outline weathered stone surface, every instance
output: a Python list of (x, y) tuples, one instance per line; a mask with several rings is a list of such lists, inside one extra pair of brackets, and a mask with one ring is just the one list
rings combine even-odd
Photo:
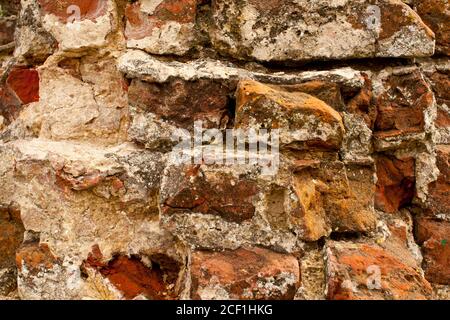
[(371, 155), (373, 151), (373, 145), (372, 143), (373, 133), (365, 120), (364, 115), (345, 112), (342, 114), (345, 130), (344, 137), (340, 153), (344, 161), (364, 163), (369, 163), (373, 162)]
[(378, 112), (375, 124), (375, 134), (378, 139), (391, 138), (414, 133), (423, 132), (425, 128), (425, 112), (432, 106), (433, 100), (433, 94), (430, 87), (419, 70), (415, 68), (403, 69), (400, 68), (391, 72), (385, 71), (381, 72), (376, 82), (376, 103)]
[(1, 248), (0, 253), (0, 269), (5, 268), (9, 268), (14, 267), (15, 263), (15, 251), (20, 245), (23, 239), (23, 234), (24, 230), (22, 222), (20, 216), (20, 211), (13, 206), (0, 206), (0, 244)]
[(230, 99), (234, 92), (234, 87), (214, 81), (206, 80), (187, 81), (179, 80), (174, 80), (164, 84), (148, 83), (134, 79), (131, 84), (128, 91), (129, 103), (133, 106), (137, 107), (141, 112), (154, 114), (159, 118), (172, 124), (179, 127), (192, 129), (195, 121), (199, 120), (203, 122), (203, 127), (208, 128), (217, 128), (224, 127), (226, 123), (225, 117), (229, 117), (227, 108), (229, 104)]
[[(168, 253), (172, 251), (176, 254), (182, 251), (171, 236), (159, 228), (157, 219), (158, 211), (156, 199), (159, 185), (160, 173), (164, 166), (164, 158), (161, 154), (143, 153), (134, 147), (127, 145), (106, 149), (80, 144), (40, 140), (20, 141), (6, 147), (13, 152), (15, 165), (14, 176), (3, 187), (6, 192), (11, 191), (9, 201), (16, 201), (20, 208), (25, 229), (38, 233), (39, 238), (34, 240), (38, 248), (45, 244), (58, 262), (51, 270), (34, 275), (27, 266), (27, 272), (19, 272), (19, 291), (22, 298), (41, 299), (98, 297), (99, 293), (95, 291), (96, 273), (84, 281), (79, 268), (90, 252), (93, 245), (97, 244), (107, 262), (116, 254), (132, 255)], [(30, 249), (31, 256), (37, 250), (42, 249)], [(4, 161), (10, 161), (8, 157)]]
[(206, 214), (217, 215), (228, 221), (239, 222), (250, 219), (255, 215), (255, 203), (258, 198), (259, 189), (256, 182), (249, 179), (236, 179), (232, 174), (224, 172), (210, 173), (206, 172), (202, 172), (200, 166), (191, 165), (181, 168), (177, 168), (178, 174), (178, 180), (170, 180), (167, 186), (171, 189), (165, 189), (163, 194), (167, 196), (162, 203), (162, 213), (167, 215), (186, 212), (192, 212)]
[(447, 221), (440, 221), (424, 217), (420, 217), (416, 221), (417, 226), (416, 231), (416, 236), (417, 242), (421, 245), (424, 258), (424, 266), (425, 276), (430, 282), (447, 285), (450, 284), (450, 223)]
[(437, 105), (437, 114), (434, 120), (434, 124), (437, 129), (433, 132), (435, 142), (439, 144), (450, 144), (450, 96), (448, 88), (450, 84), (450, 63), (448, 59), (428, 59), (421, 63), (421, 68), (430, 83), (434, 93)]
[(126, 10), (126, 20), (127, 18), (125, 33), (128, 47), (142, 49), (153, 54), (170, 54), (183, 55), (191, 48), (195, 40), (195, 28), (197, 0), (140, 0), (133, 3), (128, 4)]
[(296, 172), (294, 176), (294, 186), (299, 202), (299, 211), (296, 219), (300, 227), (302, 240), (315, 241), (324, 236), (328, 236), (332, 231), (343, 232), (369, 231), (376, 227), (376, 218), (373, 211), (374, 179), (373, 170), (370, 166), (355, 165), (346, 167), (343, 163), (337, 162), (333, 163), (323, 163), (315, 168), (306, 167)]
[(212, 3), (213, 22), (210, 32), (212, 43), (218, 51), (242, 59), (255, 59), (261, 61), (287, 61), (383, 57), (428, 56), (434, 54), (434, 34), (421, 20), (419, 16), (403, 2), (395, 0), (380, 0), (369, 3), (363, 0), (329, 1), (288, 1), (270, 1), (263, 3), (251, 0), (241, 1), (218, 0)]
[(450, 114), (447, 3), (440, 0), (283, 0), (92, 0), (0, 0), (0, 299), (152, 299), (450, 299), (448, 259)]
[[(233, 250), (245, 245), (255, 246), (260, 245), (284, 252), (294, 252), (299, 250), (299, 241), (293, 215), (295, 211), (297, 199), (295, 193), (290, 186), (290, 177), (282, 172), (277, 176), (265, 176), (261, 174), (263, 169), (261, 165), (252, 165), (247, 161), (242, 164), (237, 163), (233, 165), (217, 164), (189, 165), (180, 164), (180, 156), (174, 152), (169, 158), (167, 167), (164, 171), (160, 194), (160, 202), (162, 206), (161, 224), (168, 230), (193, 246), (214, 250), (224, 248)], [(239, 153), (236, 158), (251, 159), (253, 154)], [(203, 158), (209, 161), (209, 151), (204, 151)]]
[(60, 0), (56, 1), (44, 0), (38, 0), (42, 11), (46, 14), (50, 14), (54, 15), (60, 19), (63, 23), (74, 22), (71, 18), (75, 19), (79, 19), (80, 21), (88, 19), (90, 20), (94, 20), (99, 17), (106, 13), (107, 5), (108, 1), (94, 0), (95, 1), (71, 0)]
[[(279, 84), (285, 92), (304, 92), (327, 102), (337, 110), (359, 115), (370, 124), (373, 110), (367, 101), (367, 87), (370, 83), (364, 73), (347, 68), (326, 71), (291, 73), (270, 73), (254, 72), (212, 60), (198, 60), (186, 63), (161, 61), (140, 51), (130, 50), (119, 59), (119, 68), (128, 78), (132, 78), (129, 94), (131, 109), (131, 124), (128, 132), (130, 139), (150, 149), (169, 149), (173, 144), (171, 137), (178, 127), (192, 131), (194, 120), (202, 120), (204, 128), (223, 128), (232, 126), (235, 106), (233, 97), (239, 80), (254, 79), (270, 84)], [(357, 154), (348, 157), (358, 158)], [(349, 150), (349, 154), (356, 153)], [(214, 91), (214, 95), (209, 94)]]
[(14, 35), (16, 23), (16, 17), (1, 17), (0, 15), (0, 46), (8, 44), (14, 41)]
[(155, 254), (149, 257), (145, 256), (140, 257), (136, 256), (129, 257), (121, 255), (115, 257), (109, 261), (105, 261), (98, 246), (94, 246), (92, 251), (89, 256), (83, 263), (82, 268), (82, 272), (88, 275), (94, 271), (106, 279), (122, 294), (125, 299), (134, 299), (140, 297), (144, 297), (151, 300), (156, 300), (175, 299), (179, 291), (180, 287), (177, 283), (180, 274), (181, 262), (163, 254)]
[(13, 154), (5, 150), (0, 143), (0, 151), (1, 155), (0, 166), (0, 251), (0, 300), (4, 296), (8, 297), (12, 295), (17, 287), (17, 271), (15, 263), (15, 254), (23, 240), (24, 228), (21, 218), (19, 207), (11, 201), (11, 196), (14, 194), (12, 178), (13, 172)]
[(39, 101), (39, 77), (38, 73), (35, 69), (19, 68), (13, 68), (9, 72), (5, 80), (5, 83), (0, 85), (0, 114), (3, 118), (3, 125), (7, 126), (18, 117), (20, 112), (26, 104)]
[(410, 204), (415, 194), (415, 160), (411, 157), (398, 159), (394, 157), (384, 156), (381, 155), (376, 158), (377, 178), (377, 183), (375, 199), (376, 208), (385, 212), (394, 213), (398, 210), (406, 205)]
[(87, 140), (93, 138), (99, 143), (111, 144), (123, 141), (125, 132), (126, 120), (127, 98), (121, 74), (116, 70), (111, 58), (93, 57), (81, 59), (79, 68), (68, 68), (62, 64), (39, 67), (39, 102), (31, 104), (23, 111), (17, 121), (17, 126), (23, 126), (32, 136), (57, 140)]
[(23, 239), (24, 228), (20, 216), (20, 211), (15, 206), (6, 206), (0, 205), (0, 295), (7, 295), (17, 288), (16, 280), (17, 276), (15, 265), (15, 254)]
[(13, 91), (6, 85), (0, 85), (0, 114), (2, 117), (2, 126), (0, 126), (0, 131), (14, 120), (18, 117), (18, 115), (22, 109), (22, 103)]
[[(222, 247), (233, 249), (240, 245), (269, 245), (275, 248), (282, 247), (283, 251), (292, 252), (296, 250), (296, 241), (291, 242), (293, 233), (300, 240), (315, 241), (334, 232), (365, 232), (375, 229), (377, 220), (373, 210), (373, 202), (375, 187), (373, 166), (353, 164), (345, 165), (338, 161), (332, 162), (312, 160), (297, 160), (287, 167), (283, 166), (272, 176), (265, 176), (261, 174), (262, 167), (258, 165), (240, 164), (228, 165), (224, 164), (182, 165), (176, 163), (178, 157), (174, 154), (174, 160), (169, 160), (169, 164), (165, 172), (161, 188), (162, 220), (164, 226), (182, 238), (199, 247), (215, 249)], [(281, 243), (279, 237), (285, 235), (285, 242)], [(228, 230), (224, 235), (219, 230)]]
[(201, 59), (185, 62), (160, 60), (153, 56), (139, 50), (128, 50), (118, 59), (118, 67), (120, 71), (130, 78), (138, 78), (150, 82), (163, 83), (173, 79), (181, 79), (186, 81), (190, 81), (202, 79), (225, 80), (255, 80), (263, 83), (278, 84), (297, 84), (312, 81), (323, 81), (340, 84), (347, 91), (364, 88), (366, 81), (362, 72), (349, 68), (343, 68), (324, 71), (294, 72), (275, 72), (269, 73), (250, 71), (222, 61), (209, 59)]
[(52, 35), (46, 31), (42, 23), (42, 18), (37, 0), (25, 0), (21, 2), (22, 5), (17, 25), (15, 37), (16, 47), (14, 54), (18, 59), (24, 59), (32, 64), (37, 63), (37, 64), (42, 63), (56, 50), (57, 45), (56, 41)]
[(414, 220), (410, 212), (406, 209), (402, 209), (395, 214), (389, 214), (387, 215), (379, 211), (377, 211), (379, 219), (376, 231), (370, 233), (370, 238), (380, 247), (389, 252), (406, 265), (416, 270), (420, 270), (423, 259), (420, 248), (415, 241), (414, 235), (413, 233), (415, 226)]
[(440, 173), (436, 181), (432, 182), (428, 187), (429, 192), (428, 199), (428, 207), (432, 214), (436, 216), (442, 215), (445, 216), (449, 216), (450, 214), (450, 145), (440, 145), (436, 147), (436, 163)]
[(323, 250), (320, 248), (315, 248), (308, 250), (304, 253), (299, 261), (300, 265), (300, 269), (301, 281), (300, 286), (295, 296), (295, 300), (325, 300), (325, 289), (326, 285), (325, 280), (325, 264)]
[(9, 87), (16, 95), (20, 99), (23, 104), (26, 104), (39, 101), (39, 75), (36, 69), (14, 68), (16, 69), (11, 70), (6, 81), (6, 83)]
[(413, 2), (415, 9), (418, 13), (424, 22), (434, 31), (436, 38), (436, 46), (437, 52), (443, 53), (450, 56), (450, 27), (448, 22), (450, 18), (450, 3), (445, 0), (428, 0), (424, 1), (418, 0), (414, 0)]
[(117, 14), (117, 10), (115, 2), (111, 0), (97, 0), (88, 2), (80, 0), (76, 1), (68, 0), (57, 1), (37, 0), (40, 4), (42, 17), (42, 24), (46, 31), (50, 33), (57, 41), (59, 50), (79, 52), (88, 49), (97, 49), (106, 46), (111, 35), (118, 30)]
[(6, 1), (2, 1), (1, 5), (2, 11), (4, 15), (15, 15), (19, 12), (21, 5), (21, 1), (19, 0), (10, 0)]
[(448, 111), (448, 107), (450, 104), (450, 93), (448, 92), (448, 88), (450, 85), (450, 74), (447, 70), (447, 72), (437, 72), (433, 74), (430, 78), (432, 82), (434, 90), (436, 94), (436, 98), (439, 105), (437, 117), (436, 121), (436, 125), (441, 128), (446, 128), (450, 127), (450, 116)]
[(236, 119), (235, 124), (236, 128), (279, 129), (280, 144), (295, 144), (295, 148), (322, 148), (339, 149), (343, 138), (344, 130), (341, 115), (324, 102), (305, 93), (286, 91), (279, 87), (266, 85), (253, 81), (241, 81), (238, 86), (236, 94)]
[(191, 266), (192, 274), (192, 298), (197, 299), (207, 300), (214, 299), (293, 299), (300, 281), (299, 268), (298, 262), (294, 256), (276, 253), (262, 248), (241, 248), (236, 250), (219, 252), (197, 251), (193, 253)]
[(413, 268), (405, 264), (393, 254), (375, 245), (365, 244), (354, 244), (346, 242), (331, 242), (327, 244), (327, 298), (334, 300), (360, 300), (373, 299), (377, 300), (384, 299), (393, 300), (412, 299), (430, 299), (432, 292), (431, 285)]
[(450, 286), (446, 285), (432, 284), (433, 288), (433, 299), (436, 300), (450, 300)]
[(21, 273), (25, 275), (31, 274), (35, 276), (42, 272), (47, 272), (49, 271), (61, 263), (58, 258), (53, 255), (49, 248), (47, 244), (41, 244), (34, 242), (26, 242), (20, 248), (17, 252), (16, 259), (18, 268)]

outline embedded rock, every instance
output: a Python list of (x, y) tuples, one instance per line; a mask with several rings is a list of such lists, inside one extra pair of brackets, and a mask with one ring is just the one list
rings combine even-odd
[[(60, 140), (85, 140), (95, 137), (97, 141), (107, 145), (123, 141), (124, 129), (126, 122), (126, 115), (127, 99), (122, 77), (117, 71), (110, 58), (97, 57), (93, 59), (89, 58), (59, 61), (58, 65), (48, 66), (43, 66), (38, 69), (39, 75), (39, 101), (28, 105), (18, 117), (16, 125), (25, 127), (31, 136), (47, 139)], [(30, 82), (23, 81), (19, 84), (20, 77), (17, 81), (19, 86), (25, 87)], [(31, 96), (29, 100), (36, 97)], [(34, 87), (29, 86), (28, 90)]]
[(448, 1), (436, 0), (92, 0), (0, 0), (0, 299), (63, 300), (90, 299), (109, 300), (262, 299), (450, 299), (448, 236), (450, 219), (449, 172), (450, 123)]
[[(265, 169), (257, 162), (252, 166), (248, 161), (253, 155), (237, 154), (237, 158), (244, 161), (229, 165), (220, 165), (220, 160), (223, 155), (219, 153), (219, 163), (214, 164), (214, 153), (204, 150), (203, 157), (206, 162), (202, 165), (190, 165), (180, 161), (180, 155), (176, 153), (171, 153), (162, 181), (160, 198), (161, 208), (161, 221), (163, 226), (194, 247), (213, 249), (225, 248), (234, 250), (243, 245), (262, 245), (275, 248), (284, 252), (292, 252), (298, 250), (298, 239), (290, 230), (289, 220), (291, 216), (295, 198), (286, 181), (281, 177), (270, 183), (272, 176), (265, 176), (260, 173)], [(212, 151), (218, 151), (214, 146)], [(275, 206), (271, 203), (275, 201)]]
[(203, 79), (226, 80), (247, 80), (251, 79), (259, 82), (275, 84), (296, 84), (311, 81), (323, 81), (340, 84), (347, 91), (353, 91), (356, 89), (360, 89), (367, 83), (362, 72), (349, 68), (343, 68), (321, 71), (291, 72), (264, 72), (252, 71), (242, 68), (236, 66), (231, 63), (218, 60), (208, 59), (199, 59), (187, 62), (173, 61), (167, 61), (155, 57), (139, 50), (128, 50), (118, 59), (118, 69), (129, 78), (139, 78), (145, 81), (151, 82), (162, 83), (167, 82), (172, 79), (179, 79), (187, 81)]
[(18, 20), (15, 37), (16, 49), (14, 53), (15, 57), (20, 59), (22, 58), (31, 63), (36, 64), (43, 63), (50, 55), (54, 53), (57, 47), (57, 43), (55, 39), (43, 26), (43, 20), (37, 0), (27, 0), (21, 2), (22, 6)]
[(171, 189), (165, 189), (163, 193), (169, 195), (163, 203), (162, 213), (168, 215), (186, 212), (186, 211), (221, 216), (224, 220), (238, 223), (252, 218), (255, 213), (255, 205), (252, 203), (257, 200), (259, 191), (256, 181), (252, 181), (252, 179), (236, 178), (231, 174), (224, 172), (211, 173), (200, 171), (201, 167), (192, 165), (181, 168), (181, 174), (178, 181), (171, 180), (167, 186)]
[(294, 61), (380, 57), (400, 57), (429, 56), (433, 55), (435, 46), (433, 33), (413, 10), (400, 0), (379, 0), (371, 2), (360, 0), (330, 1), (278, 1), (274, 0), (262, 2), (251, 0), (217, 0), (212, 3), (213, 24), (209, 31), (213, 46), (220, 52), (241, 59), (254, 59), (260, 61)]
[(0, 46), (3, 46), (9, 44), (14, 41), (14, 33), (16, 25), (16, 18), (14, 17), (0, 17)]
[[(133, 255), (155, 255), (172, 251), (175, 253), (183, 250), (172, 237), (159, 228), (157, 220), (158, 211), (156, 199), (159, 186), (160, 173), (164, 165), (164, 158), (161, 154), (141, 153), (133, 146), (125, 145), (100, 150), (91, 145), (41, 140), (31, 141), (19, 141), (6, 145), (4, 153), (11, 152), (16, 164), (11, 178), (3, 188), (7, 191), (11, 190), (8, 200), (16, 202), (21, 211), (22, 221), (28, 233), (32, 230), (34, 236), (30, 240), (34, 245), (26, 248), (28, 259), (18, 258), (20, 262), (19, 267), (19, 292), (21, 297), (32, 299), (78, 298), (100, 295), (92, 287), (98, 279), (95, 272), (88, 281), (80, 272), (80, 267), (91, 251), (92, 246), (98, 245), (106, 260), (110, 260), (117, 253)], [(39, 257), (45, 251), (45, 257), (50, 257), (51, 264), (47, 263), (48, 259), (34, 258), (35, 252)]]
[[(223, 247), (233, 249), (241, 245), (266, 245), (291, 253), (299, 249), (296, 238), (308, 241), (315, 241), (333, 232), (367, 232), (376, 228), (377, 219), (373, 210), (373, 200), (375, 188), (373, 166), (353, 164), (346, 165), (338, 161), (333, 162), (304, 160), (293, 161), (291, 165), (283, 165), (275, 170), (264, 172), (264, 165), (255, 158), (254, 165), (250, 164), (252, 154), (241, 155), (246, 162), (228, 163), (231, 158), (225, 157), (226, 163), (215, 163), (203, 153), (204, 164), (190, 165), (178, 163), (179, 155), (172, 154), (165, 171), (161, 188), (162, 220), (164, 227), (198, 247), (216, 249)], [(288, 161), (281, 155), (281, 161)], [(284, 242), (279, 238), (284, 236)]]
[(178, 127), (189, 128), (193, 127), (195, 121), (202, 121), (205, 128), (219, 128), (224, 126), (222, 122), (228, 114), (227, 108), (229, 104), (230, 98), (234, 93), (233, 87), (228, 86), (217, 81), (203, 80), (189, 81), (177, 80), (173, 80), (163, 84), (149, 83), (134, 79), (131, 84), (128, 90), (129, 103), (133, 106), (137, 108), (143, 113), (151, 113), (155, 115), (160, 119)]
[(195, 44), (195, 32), (196, 12), (197, 0), (140, 0), (133, 3), (128, 4), (126, 10), (126, 24), (125, 35), (127, 38), (127, 47), (141, 49), (153, 54), (168, 54), (183, 55)]
[(117, 13), (117, 7), (115, 1), (109, 0), (101, 0), (89, 1), (77, 0), (79, 1), (65, 0), (52, 1), (44, 0), (38, 0), (41, 9), (42, 23), (43, 28), (56, 39), (58, 45), (58, 49), (63, 51), (80, 52), (90, 49), (98, 49), (108, 45), (108, 40), (111, 35), (118, 30)]
[(328, 236), (332, 231), (339, 232), (363, 232), (375, 229), (377, 219), (373, 211), (374, 175), (372, 166), (350, 165), (346, 166), (341, 162), (334, 163), (324, 163), (316, 167), (305, 167), (297, 170), (294, 175), (294, 189), (299, 200), (299, 207), (296, 219), (301, 231), (301, 238), (310, 241), (315, 241), (324, 236)]
[(161, 253), (152, 255), (130, 256), (118, 255), (109, 261), (105, 260), (98, 246), (94, 245), (88, 257), (83, 263), (81, 268), (83, 273), (88, 276), (96, 278), (96, 281), (103, 281), (105, 285), (110, 284), (108, 290), (110, 295), (116, 295), (129, 300), (143, 298), (151, 300), (169, 300), (177, 298), (182, 284), (181, 261), (177, 261), (176, 258)]
[(266, 85), (253, 81), (241, 81), (238, 86), (236, 94), (236, 116), (235, 127), (245, 129), (251, 128), (260, 129), (279, 129), (280, 143), (286, 145), (295, 143), (295, 148), (320, 148), (339, 149), (343, 139), (344, 127), (340, 114), (322, 101), (302, 92), (291, 92), (279, 87)]

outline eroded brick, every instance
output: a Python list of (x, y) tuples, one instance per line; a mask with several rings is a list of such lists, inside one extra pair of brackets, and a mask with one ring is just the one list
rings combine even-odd
[(414, 158), (404, 158), (398, 159), (394, 157), (381, 155), (376, 158), (377, 178), (377, 183), (375, 199), (375, 205), (377, 209), (382, 210), (386, 212), (393, 213), (406, 205), (410, 204), (415, 194), (415, 162)]
[(450, 213), (450, 145), (440, 145), (436, 147), (436, 154), (437, 158), (436, 163), (438, 168), (440, 172), (437, 180), (429, 184), (428, 189), (428, 207), (432, 214), (436, 215), (440, 214), (449, 215)]
[(246, 129), (252, 127), (266, 129), (280, 129), (281, 144), (295, 143), (297, 148), (313, 148), (338, 149), (343, 139), (344, 128), (340, 114), (324, 102), (312, 96), (302, 92), (294, 92), (288, 91), (278, 86), (266, 85), (253, 81), (241, 81), (236, 92), (236, 127)]
[(227, 124), (225, 117), (229, 116), (227, 108), (231, 97), (234, 92), (234, 87), (218, 81), (206, 80), (191, 81), (175, 80), (163, 84), (149, 83), (138, 80), (133, 80), (128, 90), (129, 101), (131, 105), (138, 107), (141, 111), (153, 113), (159, 118), (177, 126), (188, 129), (192, 129), (195, 121), (199, 120), (203, 121), (203, 127), (208, 128), (217, 128), (222, 127)]
[(430, 284), (424, 279), (420, 273), (413, 268), (405, 264), (393, 254), (376, 245), (364, 244), (354, 244), (346, 242), (330, 242), (327, 248), (327, 284), (328, 282), (327, 298), (333, 300), (379, 300), (389, 299), (400, 300), (404, 299), (419, 300), (428, 299), (431, 297), (432, 289)]
[(328, 236), (332, 231), (341, 232), (362, 232), (374, 229), (377, 220), (373, 211), (373, 202), (374, 188), (373, 169), (369, 166), (346, 166), (342, 163), (336, 162), (334, 163), (322, 163), (320, 167), (315, 169), (306, 168), (295, 173), (294, 186), (299, 202), (298, 214), (294, 220), (300, 227), (302, 231), (302, 239), (309, 241), (315, 241), (324, 236)]
[(39, 75), (37, 70), (33, 69), (19, 68), (14, 68), (9, 74), (6, 83), (14, 92), (24, 105), (26, 104), (39, 101)]
[(421, 74), (417, 69), (408, 73), (398, 75), (394, 74), (388, 76), (382, 80), (383, 90), (380, 94), (376, 96), (376, 103), (378, 112), (375, 124), (375, 135), (379, 138), (386, 138), (399, 136), (411, 133), (423, 132), (425, 121), (424, 111), (431, 106), (433, 102), (433, 93)]
[(192, 298), (207, 300), (213, 298), (218, 299), (292, 299), (300, 283), (299, 266), (298, 261), (294, 256), (283, 254), (260, 248), (241, 248), (236, 250), (219, 252), (197, 251), (193, 253), (191, 269), (192, 275)]
[(436, 38), (437, 51), (445, 54), (450, 56), (450, 26), (448, 22), (450, 18), (450, 3), (446, 0), (414, 0), (413, 2), (416, 10), (424, 22), (434, 31)]
[(226, 172), (205, 172), (198, 166), (191, 165), (178, 168), (171, 168), (175, 171), (167, 175), (172, 178), (166, 187), (162, 201), (162, 213), (168, 215), (179, 213), (199, 213), (219, 216), (228, 221), (241, 222), (252, 218), (255, 212), (255, 202), (258, 198), (259, 188), (257, 183), (253, 180), (245, 178), (237, 178)]
[(441, 221), (425, 217), (419, 217), (416, 221), (416, 240), (422, 247), (422, 251), (424, 258), (423, 266), (425, 272), (425, 276), (430, 282), (447, 285), (450, 284), (450, 223), (445, 221)]
[(106, 13), (107, 5), (108, 1), (104, 0), (92, 0), (88, 1), (82, 0), (38, 0), (42, 10), (46, 14), (51, 14), (57, 16), (63, 23), (69, 22), (73, 22), (72, 17), (81, 20), (89, 19), (90, 20), (94, 20), (98, 17), (103, 15)]
[(127, 20), (125, 34), (128, 40), (128, 47), (142, 49), (154, 54), (176, 54), (181, 55), (187, 52), (192, 46), (194, 42), (195, 36), (194, 26), (195, 25), (197, 0), (162, 0), (158, 1), (140, 0), (128, 5), (126, 9), (126, 16)]
[(137, 256), (130, 257), (122, 255), (118, 255), (109, 261), (103, 261), (103, 257), (98, 246), (94, 246), (92, 252), (82, 265), (82, 270), (89, 268), (93, 268), (110, 281), (123, 295), (125, 299), (133, 299), (141, 295), (151, 300), (164, 300), (176, 298), (175, 286), (180, 269), (180, 264), (171, 258), (160, 254), (153, 257), (148, 258), (145, 263)]

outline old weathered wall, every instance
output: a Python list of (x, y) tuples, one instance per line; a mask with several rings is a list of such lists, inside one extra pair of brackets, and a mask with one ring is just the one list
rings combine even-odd
[[(0, 297), (30, 299), (450, 299), (450, 3), (446, 0), (110, 0), (0, 0)], [(229, 150), (221, 148), (221, 140), (227, 129), (269, 129), (279, 133), (279, 164), (271, 173), (261, 161), (217, 161)], [(197, 162), (184, 162), (173, 135), (190, 135), (199, 120), (212, 137), (194, 148)], [(251, 148), (250, 137), (236, 157), (258, 159)], [(275, 151), (275, 139), (266, 142)]]

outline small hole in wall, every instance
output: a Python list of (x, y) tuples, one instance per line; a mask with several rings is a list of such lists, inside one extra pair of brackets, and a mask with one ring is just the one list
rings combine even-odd
[[(137, 254), (130, 257), (123, 255), (115, 255), (109, 262), (103, 262), (101, 254), (98, 249), (93, 249), (93, 252), (83, 264), (81, 268), (81, 275), (84, 280), (88, 279), (87, 267), (93, 269), (106, 278), (121, 292), (126, 299), (133, 299), (138, 296), (142, 295), (151, 300), (171, 300), (176, 298), (177, 294), (176, 289), (176, 285), (181, 267), (181, 263), (164, 254), (156, 254), (149, 257), (141, 257)], [(146, 263), (141, 259), (145, 258)]]

